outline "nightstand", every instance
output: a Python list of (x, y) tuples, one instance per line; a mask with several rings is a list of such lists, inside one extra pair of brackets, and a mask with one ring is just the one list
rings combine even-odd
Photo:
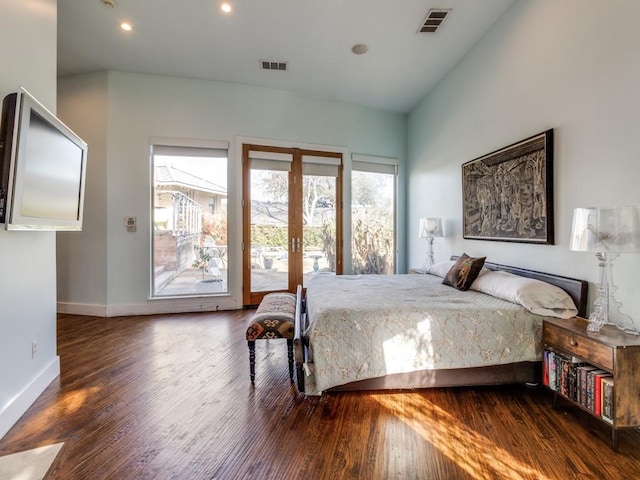
[(605, 325), (598, 333), (588, 332), (586, 328), (589, 321), (576, 317), (571, 319), (545, 319), (543, 323), (543, 344), (544, 350), (543, 383), (554, 391), (553, 407), (556, 407), (559, 396), (606, 423), (612, 428), (611, 447), (616, 452), (618, 448), (617, 430), (640, 427), (640, 338), (626, 334), (612, 325)]

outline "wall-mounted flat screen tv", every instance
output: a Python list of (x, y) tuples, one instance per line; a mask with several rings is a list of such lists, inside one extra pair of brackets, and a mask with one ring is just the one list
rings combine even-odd
[(0, 223), (4, 223), (7, 230), (30, 230), (77, 231), (82, 229), (87, 153), (87, 144), (23, 88), (17, 92), (7, 95), (3, 100), (0, 128)]

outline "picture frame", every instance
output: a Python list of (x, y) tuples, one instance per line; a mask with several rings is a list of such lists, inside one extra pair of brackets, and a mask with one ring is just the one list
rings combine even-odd
[(465, 163), (462, 166), (463, 217), (463, 238), (468, 239), (543, 244), (554, 245), (553, 190), (553, 128), (543, 132)]

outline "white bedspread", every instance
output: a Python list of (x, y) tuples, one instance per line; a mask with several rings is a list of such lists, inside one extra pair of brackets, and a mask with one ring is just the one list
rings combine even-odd
[(305, 390), (307, 394), (318, 395), (326, 389), (354, 381), (377, 377), (393, 373), (401, 373), (427, 369), (444, 369), (474, 367), (540, 360), (542, 355), (541, 338), (542, 316), (532, 314), (521, 306), (474, 291), (463, 292), (441, 284), (442, 279), (431, 275), (372, 275), (344, 276), (315, 276), (307, 285), (307, 312), (311, 323), (305, 333), (310, 343), (310, 362), (306, 366)]

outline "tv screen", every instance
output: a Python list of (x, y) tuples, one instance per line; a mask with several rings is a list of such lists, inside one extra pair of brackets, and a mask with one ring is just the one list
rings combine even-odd
[(25, 90), (4, 97), (0, 130), (0, 222), (4, 222), (6, 230), (42, 230), (65, 231), (81, 230), (82, 223), (87, 153), (87, 144), (75, 134)]

